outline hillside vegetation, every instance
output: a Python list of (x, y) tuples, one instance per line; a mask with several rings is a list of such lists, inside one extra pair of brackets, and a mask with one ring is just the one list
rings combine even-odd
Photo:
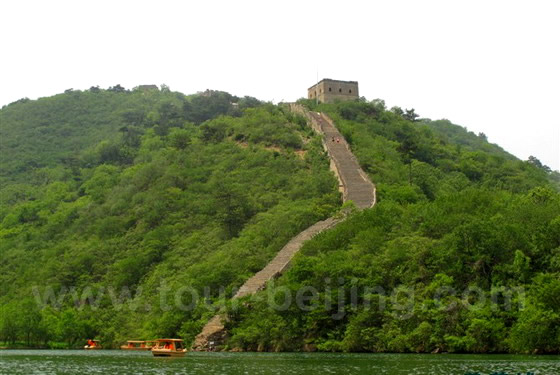
[(415, 116), (396, 108), (387, 111), (382, 101), (315, 105), (304, 101), (311, 109), (328, 113), (349, 142), (362, 166), (377, 184), (379, 202), (373, 209), (355, 214), (338, 226), (308, 242), (294, 260), (292, 268), (265, 291), (230, 311), (231, 346), (249, 350), (300, 350), (400, 352), (559, 352), (560, 346), (560, 196), (547, 180), (557, 177), (546, 168), (518, 160), (484, 139), (446, 121), (415, 120)]
[[(107, 346), (131, 337), (152, 337), (196, 334), (199, 327), (195, 324), (207, 310), (182, 311), (176, 308), (172, 293), (169, 298), (173, 309), (168, 311), (160, 299), (159, 288), (189, 286), (201, 292), (208, 287), (208, 298), (217, 297), (222, 286), (227, 292), (264, 266), (290, 238), (309, 225), (330, 215), (340, 202), (335, 182), (318, 139), (306, 126), (304, 121), (276, 107), (249, 98), (239, 99), (225, 93), (212, 92), (190, 97), (168, 91), (158, 92), (94, 90), (87, 92), (72, 92), (35, 101), (22, 101), (6, 107), (1, 112), (4, 181), (0, 222), (1, 341), (46, 345), (50, 342), (65, 342), (67, 346), (82, 345), (85, 337), (100, 337)], [(48, 308), (36, 305), (36, 296), (47, 300), (50, 292), (54, 296)], [(128, 299), (134, 299), (140, 309), (128, 309)], [(66, 135), (60, 130), (73, 127), (82, 128)], [(41, 135), (57, 141), (49, 142), (36, 138)], [(49, 122), (44, 126), (42, 118), (48, 115)], [(112, 295), (121, 298), (116, 306)]]
[[(320, 140), (303, 121), (283, 107), (214, 91), (188, 96), (168, 90), (126, 90), (118, 85), (107, 90), (72, 91), (39, 100), (21, 100), (0, 110), (0, 305), (0, 340), (10, 345), (74, 347), (95, 336), (108, 348), (128, 339), (178, 336), (190, 341), (221, 305), (229, 309), (229, 346), (249, 350), (525, 352), (558, 352), (560, 341), (560, 197), (553, 181), (557, 176), (535, 160), (522, 161), (449, 121), (418, 120), (413, 111), (388, 110), (382, 101), (360, 101), (318, 106), (304, 101), (311, 109), (328, 113), (348, 141), (363, 168), (377, 185), (379, 202), (373, 209), (351, 215), (345, 222), (309, 241), (296, 257), (290, 270), (264, 291), (237, 304), (228, 301), (238, 286), (263, 267), (289, 239), (314, 222), (336, 214), (341, 200)], [(270, 291), (283, 290), (296, 295), (307, 287), (318, 291), (302, 307), (294, 304), (282, 309), (271, 307)], [(507, 292), (516, 289), (509, 302)], [(466, 289), (475, 290), (464, 299)]]

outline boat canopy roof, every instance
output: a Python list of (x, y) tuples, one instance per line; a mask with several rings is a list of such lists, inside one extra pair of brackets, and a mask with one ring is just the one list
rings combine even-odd
[(144, 340), (127, 340), (128, 343), (143, 343), (147, 341)]
[(181, 342), (184, 340), (180, 339), (158, 339), (154, 341), (163, 342), (167, 341), (172, 342)]

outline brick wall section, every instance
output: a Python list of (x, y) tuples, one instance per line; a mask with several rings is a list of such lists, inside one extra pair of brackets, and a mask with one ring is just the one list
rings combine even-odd
[[(344, 201), (352, 200), (359, 209), (371, 208), (376, 202), (375, 187), (360, 167), (346, 142), (331, 120), (325, 114), (309, 112), (295, 103), (289, 106), (292, 111), (302, 114), (307, 118), (310, 125), (318, 134), (323, 135), (323, 145), (331, 160), (331, 168), (337, 177), (342, 191)], [(289, 266), (291, 259), (301, 248), (305, 242), (317, 234), (334, 226), (344, 219), (340, 218), (330, 218), (314, 224), (300, 233), (289, 241), (269, 263), (260, 271), (246, 281), (233, 298), (238, 298), (255, 293), (265, 288), (267, 282), (283, 273)], [(219, 314), (213, 317), (203, 328), (201, 332), (195, 339), (192, 350), (199, 351), (211, 350), (222, 345), (227, 336), (223, 322), (223, 316)]]

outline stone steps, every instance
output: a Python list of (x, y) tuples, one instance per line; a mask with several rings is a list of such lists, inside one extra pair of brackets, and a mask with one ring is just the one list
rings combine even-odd
[[(324, 114), (309, 112), (308, 118), (315, 122), (314, 127), (320, 129), (325, 135), (324, 140), (325, 146), (331, 158), (335, 163), (338, 173), (340, 179), (345, 191), (345, 200), (352, 200), (358, 208), (367, 208), (375, 205), (375, 187), (369, 180), (361, 169), (359, 163), (351, 152), (347, 143), (329, 118)], [(337, 138), (340, 142), (336, 142)], [(335, 142), (331, 140), (334, 138)]]
[[(320, 133), (323, 137), (324, 144), (329, 156), (334, 163), (335, 172), (343, 189), (343, 197), (344, 201), (352, 200), (359, 209), (371, 208), (375, 203), (375, 187), (361, 168), (345, 140), (329, 118), (325, 115), (306, 111), (302, 106), (293, 105), (292, 110), (303, 113), (311, 123), (312, 128)], [(233, 298), (238, 298), (255, 293), (265, 288), (267, 282), (276, 277), (286, 270), (294, 255), (298, 252), (305, 242), (320, 232), (333, 227), (344, 219), (330, 218), (314, 224), (300, 233), (289, 241), (267, 265), (244, 283)], [(200, 351), (212, 350), (228, 337), (224, 327), (222, 315), (218, 314), (209, 320), (195, 340), (192, 349)], [(341, 142), (332, 142), (333, 137)]]
[(291, 239), (267, 265), (244, 283), (240, 288), (234, 298), (238, 298), (250, 294), (252, 294), (264, 288), (267, 282), (283, 272), (297, 251), (302, 247), (303, 243), (322, 231), (335, 225), (339, 220), (329, 218), (329, 219), (316, 223), (299, 234), (295, 237)]

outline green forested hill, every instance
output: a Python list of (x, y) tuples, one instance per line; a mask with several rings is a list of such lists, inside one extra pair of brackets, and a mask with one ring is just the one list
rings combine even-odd
[[(251, 98), (239, 99), (224, 93), (212, 92), (187, 98), (181, 94), (168, 92), (97, 91), (91, 92), (73, 92), (50, 98), (12, 104), (2, 110), (3, 164), (6, 176), (2, 190), (0, 286), (2, 340), (8, 341), (24, 340), (32, 342), (64, 341), (73, 346), (84, 338), (99, 335), (108, 343), (128, 337), (176, 336), (184, 323), (200, 319), (200, 312), (178, 313), (159, 308), (158, 288), (164, 284), (174, 287), (188, 285), (202, 291), (205, 286), (211, 288), (209, 297), (217, 296), (220, 286), (229, 290), (260, 269), (292, 237), (307, 226), (330, 215), (339, 204), (336, 181), (328, 169), (328, 162), (317, 139), (303, 121), (276, 107), (262, 104)], [(129, 292), (154, 308), (150, 314), (138, 313), (132, 318), (127, 311), (119, 315), (119, 307), (111, 307), (109, 287), (117, 294)], [(33, 286), (42, 297), (74, 288), (79, 292), (79, 300), (61, 300), (60, 309), (37, 309), (34, 304)], [(38, 148), (42, 141), (32, 138), (42, 126), (41, 113), (48, 113), (50, 120), (43, 133), (56, 140), (56, 144)], [(82, 299), (89, 291), (99, 299), (99, 310)], [(82, 131), (63, 135), (60, 129), (87, 124)], [(85, 114), (76, 121), (67, 113), (77, 107)], [(64, 163), (69, 154), (75, 160), (69, 164)], [(10, 139), (19, 139), (19, 144), (9, 143)], [(121, 324), (126, 315), (127, 328)], [(25, 160), (38, 160), (35, 165)]]
[[(188, 96), (165, 89), (127, 91), (118, 86), (105, 90), (71, 91), (49, 98), (18, 101), (0, 110), (0, 304), (0, 341), (30, 345), (81, 345), (85, 338), (97, 337), (107, 346), (116, 346), (124, 339), (178, 336), (191, 340), (210, 316), (248, 277), (260, 270), (290, 238), (312, 223), (334, 214), (341, 204), (335, 180), (319, 140), (301, 118), (283, 108), (215, 91)], [(413, 291), (418, 302), (405, 320), (394, 311), (398, 301), (388, 301), (388, 309), (347, 308), (340, 319), (322, 302), (309, 312), (293, 306), (282, 312), (269, 308), (266, 291), (230, 312), (230, 346), (256, 350), (443, 351), (557, 351), (560, 343), (560, 305), (555, 297), (560, 289), (560, 197), (549, 180), (554, 175), (537, 163), (518, 160), (484, 139), (446, 121), (415, 120), (414, 113), (386, 109), (381, 101), (311, 106), (330, 115), (351, 145), (362, 167), (377, 185), (380, 203), (373, 209), (352, 215), (346, 222), (308, 242), (289, 271), (276, 282), (294, 293), (304, 285), (319, 289), (319, 301), (353, 293), (350, 288), (338, 294), (339, 286), (357, 284), (359, 302), (372, 296), (362, 288), (379, 286), (389, 294), (398, 287)], [(441, 310), (433, 294), (441, 287), (455, 288), (460, 297), (466, 287), (478, 287), (489, 298), (493, 287), (521, 287), (526, 289), (528, 309), (465, 309)], [(43, 309), (36, 300), (50, 301)]]
[[(302, 350), (400, 352), (560, 352), (560, 194), (548, 183), (551, 173), (545, 168), (518, 160), (484, 139), (446, 121), (415, 120), (397, 108), (388, 112), (381, 101), (316, 106), (307, 102), (311, 108), (329, 113), (352, 147), (361, 164), (378, 186), (379, 202), (374, 208), (354, 215), (340, 225), (308, 242), (294, 260), (292, 268), (264, 292), (230, 313), (231, 346), (252, 350)], [(293, 302), (283, 306), (287, 294)]]
[[(27, 183), (49, 178), (49, 173), (55, 175), (62, 173), (62, 169), (73, 169), (105, 161), (120, 156), (121, 160), (130, 162), (129, 148), (137, 145), (144, 128), (153, 128), (159, 136), (165, 134), (169, 128), (182, 126), (185, 121), (197, 124), (222, 114), (239, 115), (242, 109), (259, 103), (254, 97), (238, 98), (222, 92), (209, 92), (189, 97), (169, 90), (166, 86), (161, 90), (127, 90), (117, 85), (105, 91), (93, 86), (89, 91), (74, 91), (70, 89), (66, 93), (36, 100), (23, 99), (2, 108), (0, 115), (0, 140), (3, 151), (0, 155), (0, 183), (2, 187), (8, 182), (23, 181)], [(114, 142), (119, 136), (122, 142), (118, 156), (110, 153), (116, 152)]]

